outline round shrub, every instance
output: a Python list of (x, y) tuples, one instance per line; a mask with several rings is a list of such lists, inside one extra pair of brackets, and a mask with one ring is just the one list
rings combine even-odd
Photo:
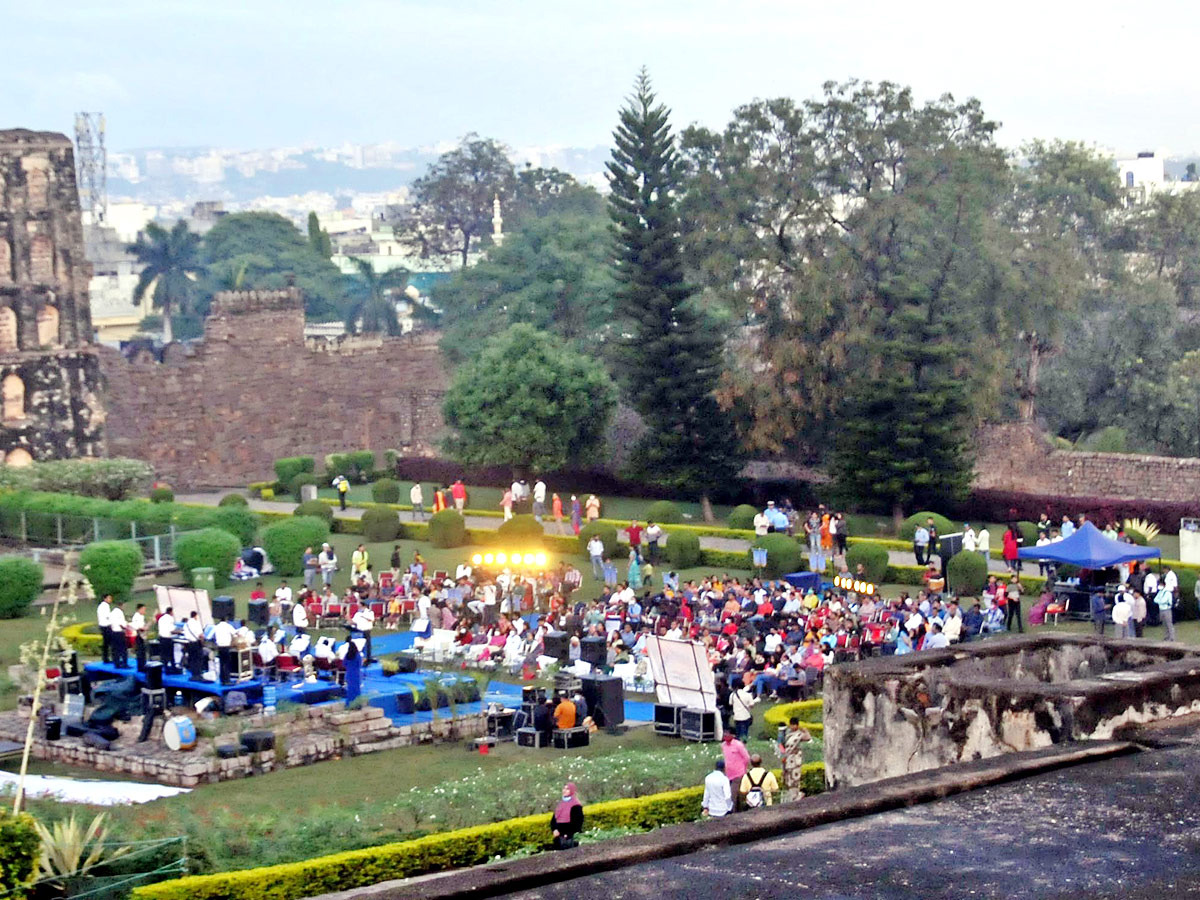
[(27, 558), (19, 556), (0, 557), (0, 619), (18, 618), (24, 615), (42, 590), (43, 580), (43, 567)]
[(175, 496), (172, 489), (168, 487), (155, 487), (150, 492), (149, 497), (152, 503), (170, 503), (174, 502)]
[(466, 528), (464, 518), (455, 510), (448, 509), (438, 512), (429, 519), (429, 540), (435, 548), (452, 548), (461, 546), (466, 543)]
[(952, 593), (968, 596), (979, 596), (987, 581), (987, 562), (980, 553), (960, 552), (951, 557), (946, 567), (948, 587)]
[(275, 499), (275, 492), (273, 488), (269, 487), (265, 487), (260, 490), (260, 498), (265, 501), (269, 501)]
[(613, 558), (618, 549), (618, 534), (615, 526), (596, 522), (583, 526), (578, 537), (581, 553), (587, 556), (587, 545), (593, 536), (598, 536), (604, 545), (604, 557)]
[(294, 516), (303, 517), (318, 517), (324, 519), (326, 523), (331, 525), (334, 517), (334, 511), (332, 506), (318, 500), (310, 500), (298, 504), (293, 513)]
[(858, 565), (862, 563), (866, 579), (876, 584), (880, 584), (884, 582), (889, 564), (889, 554), (886, 547), (876, 544), (858, 542), (849, 547), (846, 554), (846, 565), (851, 575), (857, 575)]
[(1176, 611), (1176, 617), (1181, 620), (1192, 620), (1200, 618), (1200, 612), (1195, 593), (1195, 589), (1198, 575), (1196, 571), (1182, 568), (1175, 569), (1178, 580), (1179, 601)]
[(531, 515), (522, 514), (502, 523), (497, 532), (497, 543), (519, 549), (527, 544), (534, 544), (541, 545), (544, 534), (544, 526)]
[(391, 478), (381, 478), (372, 484), (371, 489), (372, 498), (374, 502), (392, 504), (399, 503), (400, 499), (400, 484)]
[(692, 532), (680, 531), (674, 531), (669, 534), (665, 547), (665, 556), (674, 569), (682, 569), (694, 567), (701, 561), (701, 551), (699, 537)]
[(235, 493), (231, 493), (223, 496), (217, 505), (220, 507), (248, 507), (249, 503), (245, 496)]
[[(801, 565), (803, 557), (801, 546), (795, 539), (784, 534), (773, 533), (757, 537), (751, 546), (755, 548), (763, 548), (767, 550), (767, 561), (764, 573), (770, 577), (776, 577), (797, 571)], [(747, 567), (753, 569), (753, 554), (747, 550), (747, 556), (751, 564)]]
[(749, 504), (742, 504), (735, 507), (731, 512), (727, 520), (727, 525), (730, 529), (753, 530), (754, 526), (753, 521), (755, 517), (759, 512), (759, 509)]
[(1022, 539), (1022, 547), (1035, 547), (1038, 539), (1038, 533), (1036, 524), (1032, 522), (1023, 520), (1016, 523), (1018, 531)]
[(652, 503), (645, 512), (646, 521), (661, 524), (678, 524), (683, 522), (683, 516), (682, 511), (678, 505), (672, 501), (666, 500), (662, 500)]
[(212, 525), (231, 534), (239, 541), (241, 546), (248, 546), (253, 543), (261, 521), (257, 515), (247, 507), (229, 506), (218, 510), (212, 520)]
[(287, 489), (298, 502), (301, 498), (301, 488), (305, 485), (319, 485), (318, 478), (314, 474), (308, 473), (301, 473), (294, 476), (288, 481), (282, 483), (286, 485)]
[(111, 593), (115, 599), (123, 602), (129, 598), (136, 578), (141, 571), (143, 563), (142, 551), (133, 541), (103, 541), (90, 544), (81, 553), (79, 563), (81, 572), (89, 581), (97, 596), (101, 597)]
[(278, 522), (266, 528), (262, 535), (262, 545), (279, 575), (286, 577), (303, 575), (303, 555), (306, 548), (311, 546), (318, 553), (322, 543), (329, 537), (329, 524), (324, 518), (303, 516)]
[(904, 540), (912, 540), (918, 524), (924, 525), (929, 518), (933, 519), (939, 535), (954, 533), (959, 530), (952, 521), (942, 515), (928, 511), (922, 511), (914, 514), (905, 519), (901, 526), (899, 537)]
[(192, 569), (207, 567), (214, 569), (215, 587), (222, 587), (229, 583), (235, 562), (240, 554), (241, 544), (238, 538), (221, 528), (208, 528), (182, 535), (175, 540), (174, 557), (186, 579), (190, 582)]
[(362, 532), (366, 542), (379, 543), (393, 541), (400, 535), (401, 526), (397, 512), (386, 508), (373, 507), (365, 510), (362, 517)]
[(94, 622), (77, 622), (63, 628), (60, 633), (61, 637), (74, 649), (81, 653), (89, 655), (100, 655), (102, 648), (102, 638), (100, 634), (98, 625)]

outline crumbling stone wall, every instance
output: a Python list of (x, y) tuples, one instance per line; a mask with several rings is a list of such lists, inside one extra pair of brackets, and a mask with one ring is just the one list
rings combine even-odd
[(422, 333), (393, 338), (366, 337), (327, 341), (305, 341), (302, 294), (297, 290), (226, 292), (215, 297), (202, 340), (192, 345), (171, 344), (160, 363), (148, 354), (128, 360), (115, 350), (101, 348), (106, 389), (110, 454), (144, 459), (176, 487), (235, 485), (271, 477), (275, 458), (359, 449), (401, 449), (410, 455), (433, 454), (444, 428), (440, 407), (449, 379), (434, 334)]
[(851, 786), (928, 769), (1073, 741), (1108, 739), (1129, 726), (1200, 711), (1200, 654), (1177, 644), (1109, 640), (1085, 635), (1031, 635), (903, 656), (878, 658), (826, 670), (824, 696), (826, 777), (831, 787)]
[(1047, 438), (1031, 426), (1021, 424), (989, 425), (976, 435), (976, 467), (975, 488), (1047, 495), (1182, 502), (1193, 502), (1200, 493), (1200, 459), (1163, 457), (1143, 455), (1068, 451), (1054, 448)]
[(64, 135), (18, 130), (0, 131), (0, 382), (4, 392), (0, 425), (0, 461), (15, 465), (33, 460), (102, 455), (104, 448), (99, 363), (90, 341), (92, 333), (87, 291), (92, 269), (85, 258), (71, 142)]

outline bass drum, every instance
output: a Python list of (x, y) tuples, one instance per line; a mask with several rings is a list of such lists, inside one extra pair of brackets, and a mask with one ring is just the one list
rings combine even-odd
[(173, 716), (165, 722), (163, 732), (163, 739), (168, 748), (175, 751), (192, 749), (196, 746), (197, 735), (195, 726), (191, 719), (185, 716)]

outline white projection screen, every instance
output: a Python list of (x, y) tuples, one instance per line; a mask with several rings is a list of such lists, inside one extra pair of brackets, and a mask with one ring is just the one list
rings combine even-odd
[(206, 590), (197, 590), (185, 588), (156, 585), (155, 589), (158, 612), (163, 614), (169, 606), (173, 609), (173, 614), (176, 622), (181, 623), (187, 620), (193, 610), (198, 611), (202, 626), (207, 627), (214, 624), (209, 597)]
[(649, 641), (648, 652), (650, 668), (656, 683), (656, 693), (660, 703), (679, 705), (712, 712), (717, 710), (715, 679), (702, 644), (695, 642), (655, 637)]

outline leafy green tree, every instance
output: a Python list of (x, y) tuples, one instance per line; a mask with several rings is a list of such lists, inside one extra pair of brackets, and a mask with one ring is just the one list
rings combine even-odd
[(507, 228), (518, 231), (529, 219), (553, 215), (599, 216), (604, 214), (604, 200), (596, 190), (580, 183), (570, 174), (556, 168), (534, 167), (527, 163), (525, 168), (517, 173), (513, 199), (503, 211)]
[(345, 315), (345, 325), (349, 333), (362, 332), (373, 333), (382, 332), (392, 336), (402, 333), (396, 310), (396, 296), (402, 293), (408, 279), (408, 271), (401, 269), (395, 269), (382, 274), (375, 272), (370, 262), (356, 257), (350, 258), (357, 271), (352, 283)]
[(321, 228), (316, 211), (310, 211), (307, 221), (307, 232), (309, 245), (314, 252), (326, 259), (332, 258), (332, 245), (330, 237), (327, 231)]
[(222, 281), (232, 272), (237, 272), (243, 289), (282, 289), (292, 280), (304, 292), (307, 316), (315, 320), (327, 321), (343, 318), (343, 303), (346, 290), (346, 278), (331, 261), (315, 251), (306, 236), (287, 219), (275, 213), (261, 212), (244, 212), (223, 216), (203, 238), (209, 264), (209, 278), (206, 285), (210, 294), (225, 287)]
[(527, 324), (517, 324), (487, 341), (478, 357), (459, 367), (443, 404), (444, 417), (455, 433), (444, 442), (446, 451), (466, 464), (503, 465), (552, 470), (594, 459), (602, 448), (604, 432), (616, 404), (616, 389), (601, 363), (568, 349), (553, 337)]
[(442, 348), (450, 360), (456, 363), (478, 354), (486, 339), (521, 321), (555, 334), (575, 347), (593, 353), (611, 337), (615, 283), (610, 265), (607, 215), (567, 214), (527, 219), (519, 231), (508, 234), (502, 246), (490, 250), (486, 258), (470, 268), (462, 269), (434, 288), (432, 302), (442, 310), (443, 333)]
[(1138, 225), (1140, 249), (1147, 255), (1149, 273), (1155, 277), (1167, 279), (1174, 287), (1179, 305), (1184, 308), (1193, 309), (1200, 305), (1200, 192), (1190, 191), (1182, 194), (1157, 193), (1151, 200), (1148, 208), (1133, 212)]
[(397, 228), (397, 234), (417, 251), (422, 258), (456, 258), (466, 268), (471, 250), (482, 243), (492, 231), (493, 205), (496, 195), (502, 202), (514, 196), (516, 177), (507, 146), (469, 133), (456, 148), (441, 155), (411, 187), (412, 203), (411, 215)]
[(156, 223), (150, 221), (128, 249), (143, 267), (133, 294), (134, 305), (141, 303), (147, 292), (152, 291), (152, 306), (162, 310), (163, 340), (168, 343), (173, 340), (171, 321), (172, 311), (186, 313), (196, 292), (195, 282), (204, 272), (200, 248), (201, 238), (190, 231), (184, 220), (178, 220), (169, 231)]
[(676, 489), (700, 493), (707, 518), (709, 493), (735, 479), (740, 466), (735, 431), (713, 395), (719, 380), (723, 338), (693, 301), (694, 290), (685, 279), (676, 202), (682, 171), (669, 122), (669, 110), (656, 101), (645, 69), (636, 80), (634, 92), (620, 113), (612, 157), (607, 166), (610, 187), (609, 208), (616, 239), (614, 271), (618, 286), (615, 311), (623, 332), (615, 354), (627, 395), (649, 428), (635, 451), (633, 467), (641, 476)]

